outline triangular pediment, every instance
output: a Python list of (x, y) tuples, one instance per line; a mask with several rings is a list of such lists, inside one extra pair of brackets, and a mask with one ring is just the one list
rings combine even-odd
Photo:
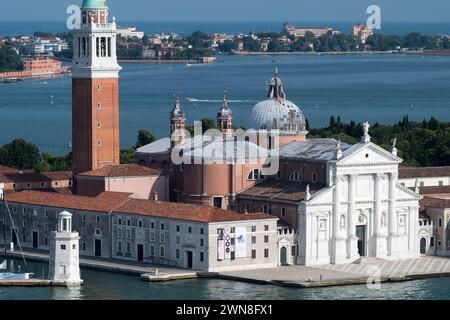
[(397, 185), (397, 199), (400, 200), (407, 200), (412, 199), (417, 200), (421, 200), (422, 196), (412, 190), (401, 185)]
[(373, 143), (357, 143), (343, 152), (343, 158), (337, 161), (337, 165), (348, 165), (355, 164), (359, 165), (370, 164), (368, 165), (377, 164), (400, 164), (403, 160), (390, 152)]

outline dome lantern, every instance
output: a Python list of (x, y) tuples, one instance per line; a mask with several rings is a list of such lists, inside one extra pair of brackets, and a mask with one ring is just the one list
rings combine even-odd
[(269, 84), (267, 99), (256, 104), (253, 108), (250, 115), (248, 123), (249, 128), (257, 130), (279, 130), (280, 136), (280, 146), (294, 140), (303, 141), (307, 133), (306, 128), (306, 120), (304, 115), (300, 108), (292, 102), (286, 99), (286, 95), (280, 78), (278, 74), (278, 68), (275, 68), (275, 73)]

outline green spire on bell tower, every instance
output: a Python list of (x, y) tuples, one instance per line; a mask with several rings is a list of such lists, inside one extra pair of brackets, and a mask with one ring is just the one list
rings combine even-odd
[(82, 9), (98, 9), (102, 10), (107, 9), (107, 1), (105, 0), (83, 0), (82, 7)]

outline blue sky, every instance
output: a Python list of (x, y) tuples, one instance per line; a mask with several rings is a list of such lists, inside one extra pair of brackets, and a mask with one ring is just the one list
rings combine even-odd
[[(382, 10), (382, 20), (392, 22), (401, 22), (408, 21), (425, 22), (430, 21), (441, 22), (450, 21), (450, 0), (444, 0), (335, 0), (161, 0), (108, 0), (112, 13), (122, 20), (159, 21), (282, 21), (365, 21), (367, 7), (371, 4), (379, 5)], [(79, 4), (82, 0), (29, 0), (25, 1), (8, 1), (8, 5), (0, 4), (0, 20), (65, 20), (65, 9), (70, 4)]]

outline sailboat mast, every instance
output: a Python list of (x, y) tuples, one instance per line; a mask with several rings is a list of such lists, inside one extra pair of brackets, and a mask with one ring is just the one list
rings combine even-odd
[(7, 229), (6, 224), (6, 203), (4, 194), (4, 190), (1, 190), (0, 195), (1, 199), (0, 199), (3, 203), (3, 221), (4, 229), (3, 233), (4, 237), (4, 256), (6, 260), (7, 252), (6, 233)]

